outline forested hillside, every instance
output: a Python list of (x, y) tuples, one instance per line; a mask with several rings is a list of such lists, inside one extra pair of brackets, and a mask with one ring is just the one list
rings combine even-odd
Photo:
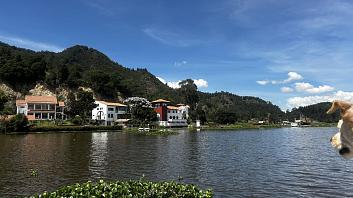
[(100, 99), (111, 100), (133, 96), (143, 97), (152, 100), (159, 98), (169, 99), (175, 103), (185, 103), (190, 104), (195, 111), (191, 113), (194, 118), (221, 123), (233, 123), (237, 121), (246, 121), (252, 118), (262, 119), (267, 118), (276, 121), (283, 117), (284, 113), (276, 106), (259, 98), (254, 97), (238, 96), (227, 92), (211, 93), (205, 93), (197, 91), (197, 86), (191, 85), (193, 81), (186, 81), (184, 88), (177, 89), (173, 89), (164, 84), (146, 69), (129, 69), (111, 60), (106, 56), (100, 52), (94, 49), (79, 45), (71, 47), (59, 53), (49, 52), (36, 52), (11, 46), (0, 42), (0, 83), (4, 83), (16, 91), (26, 94), (31, 89), (39, 82), (44, 84), (55, 92), (55, 88), (64, 87), (70, 90), (75, 90), (80, 86), (92, 88), (96, 97)]
[(340, 115), (339, 111), (336, 112), (332, 114), (326, 114), (326, 111), (331, 107), (331, 103), (327, 102), (323, 102), (325, 103), (319, 103), (314, 105), (310, 105), (305, 107), (294, 108), (291, 112), (287, 112), (286, 114), (289, 120), (292, 121), (295, 119), (299, 119), (301, 114), (302, 115), (317, 121), (324, 122), (336, 122), (340, 119)]

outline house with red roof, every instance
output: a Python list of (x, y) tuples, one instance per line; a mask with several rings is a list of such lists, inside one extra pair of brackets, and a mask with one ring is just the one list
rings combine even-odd
[(62, 101), (58, 101), (56, 97), (57, 96), (31, 96), (27, 95), (24, 100), (16, 100), (17, 114), (24, 114), (30, 121), (37, 120), (45, 120), (64, 119), (67, 117), (64, 113), (65, 103)]

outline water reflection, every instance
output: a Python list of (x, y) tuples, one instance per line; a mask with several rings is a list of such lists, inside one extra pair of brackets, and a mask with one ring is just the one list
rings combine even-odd
[[(196, 184), (204, 188), (213, 188), (216, 197), (345, 197), (353, 197), (353, 192), (350, 182), (353, 178), (353, 165), (350, 161), (342, 160), (330, 146), (328, 140), (335, 130), (334, 128), (294, 128), (268, 130), (195, 132), (181, 131), (178, 135), (164, 136), (142, 136), (117, 132), (105, 133), (70, 133), (58, 134), (0, 135), (0, 197), (8, 197), (28, 195), (47, 190), (53, 190), (63, 185), (90, 180), (96, 180), (102, 178), (108, 180), (131, 179), (139, 179), (143, 174), (149, 179), (158, 181), (163, 180), (178, 180), (179, 176), (183, 177), (183, 182)], [(30, 174), (31, 169), (38, 170), (38, 176), (33, 178)]]
[(89, 158), (90, 159), (88, 169), (93, 178), (101, 178), (105, 176), (106, 174), (107, 159), (108, 151), (107, 149), (108, 145), (108, 134), (107, 132), (104, 132), (100, 133), (92, 133), (91, 143), (91, 147), (90, 151)]

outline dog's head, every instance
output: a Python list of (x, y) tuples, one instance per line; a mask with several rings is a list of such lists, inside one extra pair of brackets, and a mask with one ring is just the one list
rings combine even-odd
[(353, 108), (352, 104), (342, 101), (334, 101), (332, 104), (331, 108), (327, 111), (328, 115), (330, 113), (334, 113), (335, 111), (339, 109), (341, 113), (341, 118), (342, 118), (339, 122), (337, 126), (339, 128), (339, 132), (336, 133), (330, 140), (333, 147), (338, 150), (339, 154), (346, 159), (350, 159), (353, 158)]

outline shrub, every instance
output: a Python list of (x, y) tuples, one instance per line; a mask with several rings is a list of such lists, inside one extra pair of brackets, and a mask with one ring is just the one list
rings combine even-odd
[(111, 197), (109, 198), (117, 197), (121, 197), (162, 198), (178, 197), (199, 198), (208, 198), (212, 197), (212, 193), (210, 189), (205, 191), (199, 189), (193, 185), (182, 184), (174, 182), (164, 182), (156, 183), (145, 181), (128, 181), (106, 182), (101, 180), (97, 183), (88, 182), (81, 184), (76, 184), (69, 186), (61, 188), (54, 192), (44, 192), (43, 194), (31, 196), (31, 198), (45, 198), (68, 197)]
[(13, 117), (9, 120), (5, 120), (0, 123), (1, 126), (0, 129), (3, 132), (26, 132), (29, 130), (29, 126), (27, 117), (21, 114), (17, 114), (17, 115)]

